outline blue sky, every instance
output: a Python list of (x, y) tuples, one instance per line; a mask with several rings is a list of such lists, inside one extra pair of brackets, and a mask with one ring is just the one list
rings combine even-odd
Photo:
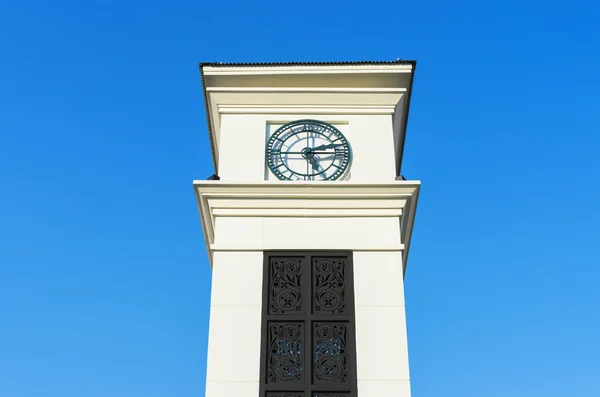
[(191, 182), (213, 174), (197, 62), (202, 61), (297, 61), (417, 59), (418, 63), (402, 174), (423, 183), (406, 281), (410, 360), (414, 397), (600, 396), (600, 248), (599, 173), (600, 6), (595, 2), (517, 1), (343, 2), (339, 1), (269, 2), (204, 1), (186, 2), (41, 2), (5, 0), (0, 5), (0, 397), (124, 397), (203, 396), (210, 287), (210, 273)]

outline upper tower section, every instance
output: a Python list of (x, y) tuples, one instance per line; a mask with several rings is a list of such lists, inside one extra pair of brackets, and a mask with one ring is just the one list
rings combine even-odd
[(200, 67), (208, 122), (208, 127), (215, 171), (223, 181), (249, 183), (271, 180), (279, 181), (296, 180), (312, 181), (327, 180), (351, 181), (357, 183), (393, 181), (400, 173), (412, 86), (416, 62), (398, 60), (387, 62), (298, 63), (252, 64), (201, 63)]

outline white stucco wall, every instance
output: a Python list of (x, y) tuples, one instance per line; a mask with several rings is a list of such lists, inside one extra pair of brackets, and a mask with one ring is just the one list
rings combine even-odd
[(304, 114), (285, 115), (279, 114), (270, 115), (252, 114), (221, 114), (218, 173), (222, 181), (233, 182), (257, 182), (267, 179), (267, 168), (265, 162), (265, 147), (269, 132), (283, 123), (300, 119), (315, 119), (331, 123), (340, 129), (349, 141), (352, 151), (352, 160), (349, 180), (355, 182), (385, 182), (395, 180), (395, 159), (392, 114), (339, 115), (331, 114), (326, 115)]
[(407, 337), (405, 315), (402, 261), (402, 252), (354, 251), (354, 277), (357, 356), (358, 397), (410, 397)]
[[(213, 258), (213, 278), (208, 352), (207, 397), (257, 397), (259, 392), (263, 261), (263, 250), (278, 249), (354, 249), (354, 277), (357, 355), (357, 373), (359, 397), (410, 397), (404, 301), (402, 251), (400, 247), (400, 225), (397, 217), (310, 218), (278, 217), (228, 217), (217, 217), (215, 224), (215, 240)], [(335, 232), (315, 235), (315, 230)]]
[(215, 252), (213, 260), (213, 273), (211, 297), (206, 391), (206, 397), (257, 397), (259, 392), (260, 355), (263, 252), (240, 251), (238, 252)]

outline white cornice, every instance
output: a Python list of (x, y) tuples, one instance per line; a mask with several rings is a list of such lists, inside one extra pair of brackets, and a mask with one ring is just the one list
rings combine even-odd
[(339, 65), (323, 66), (285, 66), (281, 67), (271, 66), (267, 67), (229, 66), (204, 66), (203, 71), (205, 75), (210, 76), (235, 75), (269, 75), (302, 74), (351, 74), (374, 73), (409, 73), (413, 70), (413, 66), (409, 64), (401, 65), (349, 65), (343, 66)]
[(201, 217), (208, 252), (212, 263), (212, 253), (216, 250), (257, 250), (261, 247), (226, 247), (215, 245), (215, 222), (217, 217), (289, 217), (316, 218), (339, 217), (349, 218), (360, 217), (397, 217), (401, 223), (401, 245), (377, 247), (377, 250), (402, 250), (406, 265), (420, 186), (420, 181), (396, 181), (388, 183), (372, 183), (364, 184), (337, 181), (323, 182), (309, 182), (303, 181), (293, 182), (267, 181), (256, 183), (226, 183), (219, 181), (194, 181), (193, 184)]

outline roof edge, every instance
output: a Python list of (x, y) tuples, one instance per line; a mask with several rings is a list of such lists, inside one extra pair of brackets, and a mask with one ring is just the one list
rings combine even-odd
[(254, 67), (277, 66), (335, 66), (342, 65), (346, 66), (359, 65), (378, 65), (409, 64), (415, 66), (417, 61), (411, 60), (406, 60), (398, 59), (391, 61), (333, 61), (311, 62), (298, 62), (294, 61), (288, 62), (249, 62), (245, 63), (241, 62), (200, 62), (199, 65), (200, 69), (205, 66), (220, 67)]

